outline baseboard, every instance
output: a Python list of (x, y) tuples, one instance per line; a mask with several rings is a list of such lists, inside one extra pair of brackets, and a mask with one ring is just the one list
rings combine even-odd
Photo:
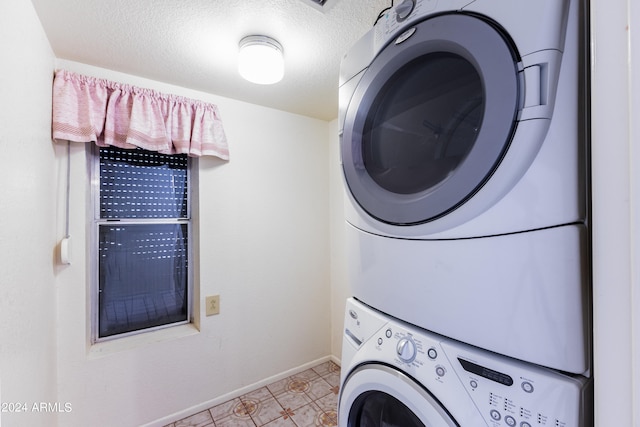
[(334, 355), (330, 355), (332, 356), (328, 356), (330, 360), (334, 362), (336, 365), (341, 366), (341, 359), (340, 359)]
[(141, 426), (142, 427), (162, 427), (210, 408), (233, 399), (270, 384), (311, 368), (325, 362), (331, 361), (340, 366), (340, 360), (332, 354), (307, 363), (297, 367), (254, 383), (207, 401), (175, 413)]

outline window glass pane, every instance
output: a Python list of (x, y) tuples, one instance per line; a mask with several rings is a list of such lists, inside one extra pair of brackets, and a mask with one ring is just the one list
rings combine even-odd
[(440, 52), (422, 56), (401, 69), (380, 92), (375, 101), (365, 124), (362, 145), (364, 163), (368, 173), (375, 182), (386, 190), (400, 194), (413, 194), (433, 188), (453, 173), (466, 157), (476, 140), (484, 113), (484, 98), (481, 78), (473, 65), (465, 59), (455, 54)]
[(101, 225), (99, 231), (99, 337), (103, 337), (188, 320), (188, 248), (188, 226), (184, 224), (133, 224), (121, 225), (116, 223)]
[(100, 218), (110, 219), (123, 218), (186, 218), (188, 214), (188, 177), (187, 172), (189, 158), (185, 155), (174, 155), (170, 156), (143, 150), (125, 150), (109, 147), (100, 149)]

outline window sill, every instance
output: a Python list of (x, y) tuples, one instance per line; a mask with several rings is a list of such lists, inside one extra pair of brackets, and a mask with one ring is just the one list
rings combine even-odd
[(97, 343), (94, 344), (89, 347), (88, 355), (90, 359), (96, 359), (113, 354), (138, 348), (158, 343), (177, 339), (190, 336), (196, 335), (200, 332), (193, 323), (181, 325), (162, 329), (154, 331)]

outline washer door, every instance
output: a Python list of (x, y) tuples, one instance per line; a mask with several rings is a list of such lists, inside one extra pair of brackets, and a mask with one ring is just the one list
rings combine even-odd
[(409, 225), (424, 223), (442, 217), (467, 201), (490, 177), (499, 164), (512, 139), (516, 123), (520, 95), (516, 54), (505, 38), (495, 27), (479, 18), (461, 14), (451, 14), (430, 18), (410, 28), (382, 50), (365, 72), (354, 93), (346, 112), (341, 151), (346, 183), (356, 201), (371, 216), (388, 224)]
[(367, 364), (356, 368), (347, 378), (341, 388), (339, 404), (339, 427), (384, 427), (391, 426), (414, 427), (448, 427), (459, 426), (434, 397), (425, 389), (401, 372), (393, 369), (386, 365), (376, 364)]

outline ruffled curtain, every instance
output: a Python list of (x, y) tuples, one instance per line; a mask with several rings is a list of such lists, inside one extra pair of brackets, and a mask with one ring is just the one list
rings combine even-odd
[(65, 140), (77, 142), (94, 142), (99, 146), (114, 146), (122, 148), (141, 148), (166, 154), (187, 154), (191, 156), (215, 156), (225, 160), (229, 159), (228, 145), (218, 110), (216, 105), (173, 95), (164, 94), (151, 90), (59, 70), (55, 76), (53, 87), (53, 114), (52, 135), (55, 140)]

